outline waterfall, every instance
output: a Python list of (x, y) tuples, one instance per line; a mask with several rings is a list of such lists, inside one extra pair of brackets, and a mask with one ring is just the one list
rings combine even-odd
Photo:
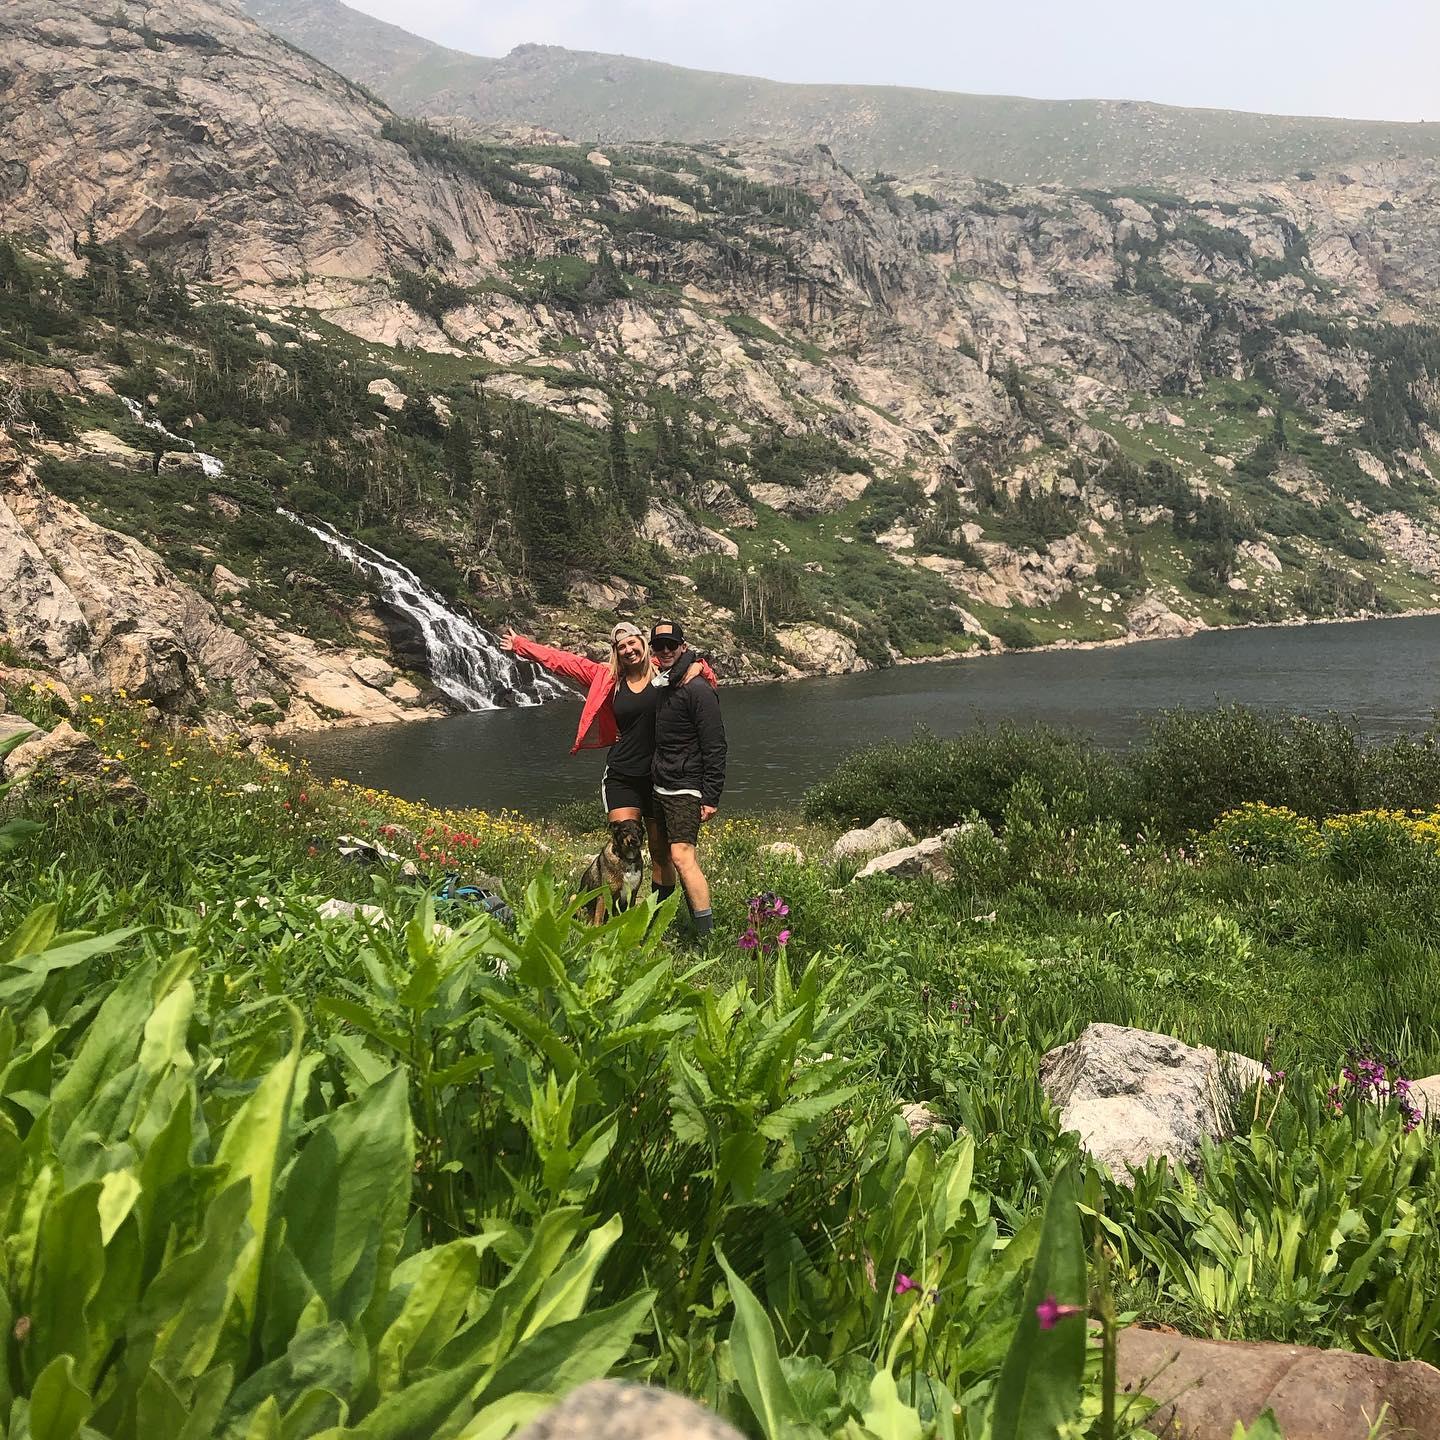
[(407, 567), (360, 541), (346, 537), (325, 522), (310, 522), (280, 507), (279, 514), (306, 529), (339, 556), (376, 582), (383, 599), (413, 623), (424, 640), (433, 684), (465, 710), (474, 711), (539, 704), (551, 698), (569, 697), (572, 693), (535, 666), (501, 650), (493, 636), (451, 609)]
[(225, 470), (223, 463), (214, 455), (198, 450), (194, 442), (170, 432), (157, 418), (147, 418), (141, 405), (132, 398), (121, 396), (122, 403), (136, 422), (172, 441), (177, 445), (194, 453), (200, 462), (204, 475), (210, 478), (217, 478), (223, 475)]

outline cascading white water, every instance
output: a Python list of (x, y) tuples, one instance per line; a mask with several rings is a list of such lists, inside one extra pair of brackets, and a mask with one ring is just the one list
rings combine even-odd
[(214, 455), (199, 451), (194, 442), (170, 432), (158, 419), (146, 416), (142, 406), (131, 398), (121, 396), (122, 402), (135, 421), (143, 426), (156, 432), (195, 454), (201, 465), (203, 473), (210, 478), (218, 478), (226, 472), (223, 462)]
[(414, 622), (426, 647), (433, 684), (463, 708), (473, 711), (540, 704), (547, 700), (572, 694), (530, 662), (521, 661), (501, 650), (493, 636), (451, 609), (408, 568), (371, 546), (345, 536), (323, 521), (312, 523), (280, 507), (279, 514), (307, 530), (338, 555), (376, 581), (385, 601)]

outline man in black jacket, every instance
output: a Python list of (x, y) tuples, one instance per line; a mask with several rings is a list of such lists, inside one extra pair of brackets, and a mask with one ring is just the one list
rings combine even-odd
[(688, 904), (697, 935), (707, 936), (714, 926), (707, 880), (698, 864), (696, 852), (701, 824), (715, 815), (725, 783), (726, 739), (716, 689), (700, 674), (686, 683), (683, 679), (696, 658), (687, 647), (680, 623), (660, 620), (651, 630), (650, 649), (661, 672), (654, 683), (662, 687), (655, 718), (654, 793), (662, 832)]

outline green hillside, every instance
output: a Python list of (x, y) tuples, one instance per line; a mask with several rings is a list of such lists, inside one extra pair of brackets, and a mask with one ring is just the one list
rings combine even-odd
[(526, 44), (499, 61), (446, 49), (362, 14), (334, 0), (241, 0), (248, 12), (284, 38), (376, 92), (402, 111), (433, 115), (462, 115), (484, 123), (518, 122), (551, 128), (580, 139), (723, 141), (758, 139), (782, 145), (825, 143), (849, 165), (908, 173), (930, 167), (1007, 181), (1122, 185), (1179, 175), (1276, 176), (1398, 158), (1440, 157), (1440, 126), (1251, 114), (1106, 100), (1051, 101), (881, 86), (801, 85), (690, 69), (622, 56)]

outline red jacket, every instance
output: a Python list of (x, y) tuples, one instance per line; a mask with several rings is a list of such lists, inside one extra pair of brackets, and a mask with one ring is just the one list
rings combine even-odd
[[(585, 748), (607, 748), (617, 741), (619, 734), (613, 708), (614, 681), (607, 665), (579, 654), (542, 645), (525, 636), (514, 634), (512, 641), (514, 653), (586, 688), (586, 693), (572, 755)], [(708, 662), (701, 659), (701, 672), (712, 686), (716, 686), (716, 678)]]
[(606, 748), (614, 744), (619, 736), (613, 708), (614, 681), (607, 666), (582, 655), (542, 645), (529, 638), (516, 634), (512, 641), (514, 653), (584, 687), (586, 692), (577, 734), (571, 753), (576, 753), (583, 748)]

